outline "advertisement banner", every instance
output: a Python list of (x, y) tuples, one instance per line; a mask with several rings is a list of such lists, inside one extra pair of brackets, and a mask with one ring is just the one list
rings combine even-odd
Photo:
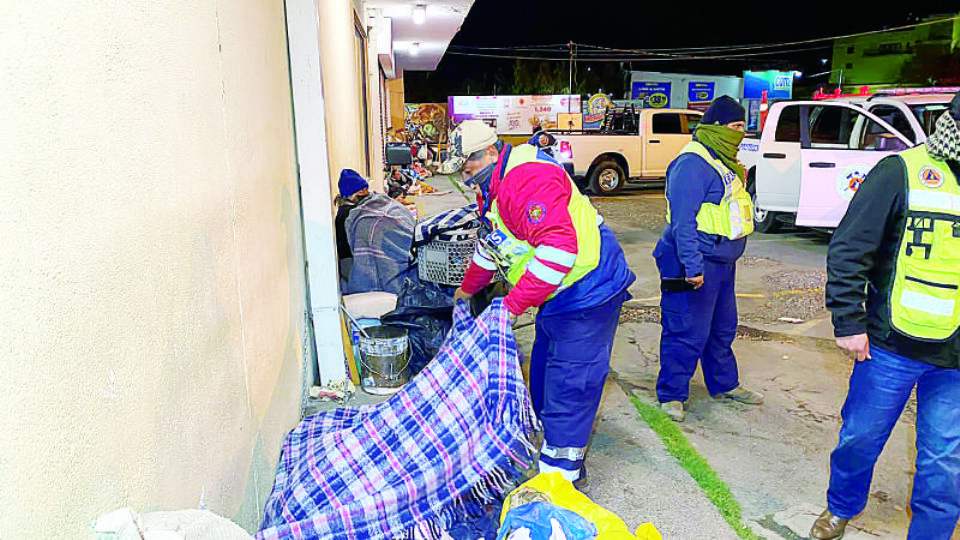
[(666, 82), (659, 82), (655, 83), (647, 82), (633, 82), (631, 89), (631, 97), (636, 100), (641, 99), (645, 101), (645, 106), (652, 108), (668, 108), (670, 104), (671, 89), (672, 83)]
[(771, 70), (762, 72), (744, 71), (744, 99), (761, 99), (764, 91), (768, 92), (767, 96), (768, 100), (792, 99), (793, 72), (788, 72)]
[(516, 135), (531, 134), (534, 127), (539, 126), (548, 130), (557, 129), (558, 113), (577, 113), (581, 111), (581, 100), (579, 96), (556, 95), (528, 95), (524, 96), (460, 96), (450, 97), (448, 101), (448, 112), (454, 126), (467, 119), (478, 119), (483, 120), (494, 126), (501, 135)]
[(688, 82), (688, 100), (690, 103), (703, 102), (710, 102), (714, 99), (716, 84), (715, 82)]
[(609, 97), (601, 92), (590, 97), (585, 108), (583, 118), (583, 130), (600, 130), (601, 128), (607, 106), (611, 104)]

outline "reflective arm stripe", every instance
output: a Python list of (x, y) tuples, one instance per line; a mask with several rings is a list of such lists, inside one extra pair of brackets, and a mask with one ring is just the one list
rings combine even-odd
[(950, 212), (960, 212), (960, 196), (948, 193), (938, 193), (926, 191), (909, 190), (908, 206), (912, 209), (922, 208), (935, 209)]
[(485, 256), (481, 251), (480, 247), (478, 246), (474, 253), (473, 259), (473, 263), (485, 270), (490, 271), (494, 271), (498, 268), (495, 262)]
[(542, 245), (535, 248), (535, 257), (543, 261), (554, 263), (561, 266), (571, 268), (575, 265), (577, 255), (551, 246)]
[(566, 273), (558, 271), (548, 267), (537, 259), (533, 258), (527, 265), (526, 270), (539, 279), (549, 284), (559, 286), (566, 275)]

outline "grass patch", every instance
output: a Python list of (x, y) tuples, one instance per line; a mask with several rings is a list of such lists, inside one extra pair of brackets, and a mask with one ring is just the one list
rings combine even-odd
[(743, 540), (762, 540), (743, 521), (742, 510), (729, 488), (720, 478), (704, 457), (692, 446), (675, 422), (657, 407), (645, 403), (634, 397), (631, 400), (642, 418), (660, 437), (669, 453), (674, 456), (697, 483), (711, 502), (718, 510), (724, 519)]

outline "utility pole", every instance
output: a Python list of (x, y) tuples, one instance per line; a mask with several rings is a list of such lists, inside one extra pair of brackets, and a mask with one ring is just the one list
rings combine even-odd
[(570, 41), (568, 45), (570, 57), (569, 66), (569, 73), (568, 96), (567, 100), (568, 102), (568, 115), (571, 111), (572, 103), (572, 93), (573, 73), (574, 51), (574, 42)]

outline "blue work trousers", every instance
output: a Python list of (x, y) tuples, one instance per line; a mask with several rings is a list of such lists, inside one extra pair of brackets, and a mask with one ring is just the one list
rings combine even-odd
[[(622, 304), (630, 296), (624, 291), (601, 305), (591, 308), (548, 316), (538, 316), (536, 323), (536, 335), (530, 362), (530, 387), (533, 406), (543, 425), (545, 443), (551, 447), (585, 449), (588, 445), (608, 372), (613, 344)], [(579, 470), (582, 460), (554, 460), (541, 456), (541, 460), (568, 470)]]
[(688, 399), (690, 381), (700, 360), (706, 385), (711, 395), (727, 392), (739, 386), (737, 363), (732, 348), (736, 333), (738, 319), (735, 292), (735, 263), (718, 263), (704, 260), (703, 267), (704, 283), (699, 289), (687, 291), (663, 291), (661, 298), (661, 319), (660, 370), (657, 382), (657, 394), (660, 402), (679, 401), (683, 402)]
[(830, 511), (836, 516), (849, 519), (862, 512), (866, 505), (875, 464), (914, 387), (917, 387), (917, 447), (916, 470), (911, 501), (912, 519), (908, 538), (918, 540), (950, 539), (960, 515), (960, 370), (941, 368), (895, 354), (876, 347), (871, 347), (872, 360), (857, 363), (851, 376), (848, 395), (841, 412), (843, 422), (837, 447), (831, 455), (831, 475), (827, 498)]

